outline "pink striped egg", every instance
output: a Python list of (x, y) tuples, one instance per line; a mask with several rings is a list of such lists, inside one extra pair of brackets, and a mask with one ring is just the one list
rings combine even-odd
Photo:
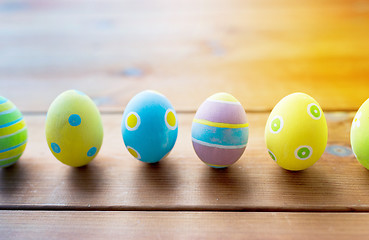
[(249, 132), (246, 114), (240, 102), (234, 97), (227, 93), (218, 93), (211, 96), (204, 101), (199, 108), (193, 120), (192, 129), (192, 141), (194, 149), (198, 157), (206, 164), (214, 168), (224, 168), (229, 166), (236, 162), (242, 155), (247, 145)]

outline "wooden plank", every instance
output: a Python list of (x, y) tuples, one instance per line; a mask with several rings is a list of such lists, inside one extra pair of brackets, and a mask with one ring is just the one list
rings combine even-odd
[(118, 238), (125, 239), (333, 239), (366, 239), (369, 233), (367, 226), (369, 219), (369, 213), (264, 213), (242, 212), (95, 212), (85, 211), (81, 212), (57, 211), (0, 211), (0, 218), (1, 222), (0, 227), (3, 239), (85, 239), (89, 238), (98, 239)]
[(95, 160), (86, 167), (80, 168), (72, 168), (64, 165), (56, 160), (48, 149), (44, 134), (44, 115), (25, 115), (29, 128), (29, 142), (24, 155), (15, 166), (0, 170), (0, 209), (42, 209), (149, 210), (225, 210), (300, 211), (369, 211), (369, 172), (357, 162), (349, 148), (349, 132), (353, 114), (341, 113), (327, 113), (329, 128), (329, 149), (315, 165), (305, 171), (297, 172), (286, 171), (277, 166), (268, 156), (264, 141), (264, 127), (268, 114), (248, 114), (250, 125), (250, 141), (245, 153), (237, 163), (226, 170), (214, 170), (203, 164), (196, 156), (192, 148), (190, 130), (193, 114), (179, 114), (179, 136), (175, 147), (169, 157), (156, 165), (148, 165), (132, 158), (123, 146), (120, 130), (121, 116), (117, 114), (103, 114), (103, 120), (105, 135), (101, 151)]
[(142, 2), (113, 0), (101, 2), (57, 0), (49, 3), (36, 1), (1, 2), (0, 8), (0, 94), (12, 99), (22, 111), (46, 111), (52, 100), (62, 91), (72, 88), (80, 89), (93, 97), (103, 111), (121, 111), (133, 95), (144, 89), (156, 89), (168, 96), (178, 111), (194, 111), (206, 97), (216, 92), (226, 91), (235, 95), (248, 111), (269, 111), (280, 99), (291, 92), (304, 91), (316, 98), (325, 110), (356, 110), (368, 97), (369, 83), (367, 79), (369, 72), (369, 18), (367, 1), (295, 1), (291, 0), (275, 1), (270, 0), (258, 1), (219, 0), (167, 2), (163, 0)]

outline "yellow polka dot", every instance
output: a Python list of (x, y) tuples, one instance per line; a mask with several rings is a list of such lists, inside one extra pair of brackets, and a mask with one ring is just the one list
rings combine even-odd
[(168, 112), (167, 116), (167, 120), (168, 124), (172, 127), (175, 127), (176, 123), (176, 119), (174, 114), (171, 110), (170, 112)]
[(138, 158), (138, 153), (132, 148), (128, 148), (129, 153), (133, 156), (133, 157)]
[(136, 116), (134, 114), (130, 114), (132, 115), (129, 115), (127, 119), (127, 123), (128, 127), (133, 128), (137, 125), (137, 121), (138, 121)]

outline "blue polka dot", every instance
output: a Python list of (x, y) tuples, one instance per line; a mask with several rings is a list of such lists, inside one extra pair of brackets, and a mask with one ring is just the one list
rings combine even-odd
[(91, 147), (87, 153), (87, 156), (90, 157), (95, 155), (97, 150), (97, 148), (96, 147), (92, 147), (92, 149)]
[(60, 153), (61, 151), (61, 150), (58, 144), (54, 143), (51, 143), (51, 147), (54, 152), (56, 153)]
[(87, 95), (86, 94), (78, 90), (73, 90), (78, 94), (83, 96)]
[(80, 116), (76, 114), (72, 114), (72, 116), (71, 114), (68, 120), (70, 125), (73, 126), (77, 126), (81, 124), (81, 120)]

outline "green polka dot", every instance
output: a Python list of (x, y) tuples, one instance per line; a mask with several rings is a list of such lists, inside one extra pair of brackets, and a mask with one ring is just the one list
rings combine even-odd
[(302, 147), (304, 148), (300, 148), (297, 153), (298, 157), (302, 159), (308, 159), (306, 158), (310, 157), (311, 152), (310, 151), (307, 147)]
[(315, 118), (319, 118), (321, 114), (320, 109), (317, 107), (319, 106), (313, 105), (310, 107), (310, 111), (311, 115), (315, 117)]
[(274, 132), (278, 132), (276, 131), (280, 130), (281, 126), (281, 120), (279, 118), (275, 118), (271, 123), (271, 128)]
[(274, 161), (276, 161), (276, 159), (273, 153), (269, 150), (268, 151), (268, 152), (270, 156), (273, 160)]

